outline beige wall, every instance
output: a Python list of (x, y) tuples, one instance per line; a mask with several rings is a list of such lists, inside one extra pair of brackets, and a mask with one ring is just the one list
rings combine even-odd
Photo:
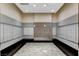
[(23, 23), (27, 23), (40, 22), (51, 22), (55, 23), (59, 20), (57, 20), (57, 15), (56, 14), (46, 13), (35, 13), (37, 14), (30, 13), (26, 13), (28, 14), (23, 14), (22, 17), (23, 17), (22, 20)]
[(78, 14), (78, 4), (76, 3), (71, 3), (69, 4), (67, 3), (59, 10), (58, 15), (58, 20), (61, 21), (71, 16)]
[(28, 14), (23, 14), (22, 17), (23, 17), (22, 20), (23, 23), (33, 23), (34, 19), (34, 14), (30, 13), (26, 13)]
[(35, 14), (34, 21), (35, 22), (51, 22), (52, 20), (52, 14), (48, 14), (44, 13), (45, 14), (41, 13), (43, 14), (39, 13), (41, 14)]
[(53, 23), (57, 23), (58, 22), (58, 18), (57, 14), (52, 14), (52, 21)]
[(21, 12), (14, 4), (10, 3), (0, 3), (0, 9), (2, 14), (6, 15), (15, 19), (21, 21)]

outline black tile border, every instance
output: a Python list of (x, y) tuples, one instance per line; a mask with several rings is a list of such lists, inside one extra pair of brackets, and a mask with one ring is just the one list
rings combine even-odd
[(30, 42), (37, 43), (35, 42), (40, 43), (46, 42), (44, 43), (52, 42), (52, 40), (47, 41), (49, 40), (34, 40), (34, 38), (24, 38), (22, 39), (28, 41), (26, 42)]
[(23, 39), (10, 46), (0, 51), (1, 52), (1, 56), (12, 56), (23, 46), (28, 42), (37, 43), (54, 43), (62, 52), (68, 56), (78, 56), (78, 51), (67, 45), (57, 39), (52, 39), (52, 41), (34, 41), (34, 39), (29, 39), (31, 40), (27, 39)]
[(26, 40), (21, 40), (12, 45), (0, 51), (1, 52), (1, 56), (12, 56), (23, 46), (26, 42)]
[(78, 50), (75, 49), (62, 42), (57, 39), (54, 39), (53, 42), (62, 52), (68, 56), (78, 56)]

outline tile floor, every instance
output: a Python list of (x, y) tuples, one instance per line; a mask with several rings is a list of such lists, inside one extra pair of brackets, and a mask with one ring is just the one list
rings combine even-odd
[(17, 52), (15, 52), (17, 53), (13, 55), (15, 56), (65, 56), (65, 54), (58, 48), (52, 43), (35, 43), (29, 42), (31, 43), (27, 43)]

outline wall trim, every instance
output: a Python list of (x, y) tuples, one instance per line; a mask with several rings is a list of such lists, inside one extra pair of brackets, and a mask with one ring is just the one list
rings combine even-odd
[(6, 43), (10, 41), (12, 41), (19, 38), (20, 38), (24, 37), (22, 36), (15, 38), (2, 42), (0, 42), (0, 44), (2, 44)]
[(61, 27), (69, 26), (74, 25), (79, 23), (79, 22), (77, 23), (68, 24), (66, 25), (58, 26), (58, 28)]
[(69, 41), (73, 43), (77, 44), (79, 44), (75, 42), (64, 38), (59, 36), (56, 37), (58, 37), (65, 40)]

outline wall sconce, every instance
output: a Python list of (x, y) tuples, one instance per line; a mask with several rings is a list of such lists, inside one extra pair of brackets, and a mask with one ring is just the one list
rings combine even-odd
[(45, 23), (44, 26), (45, 27), (46, 27)]

